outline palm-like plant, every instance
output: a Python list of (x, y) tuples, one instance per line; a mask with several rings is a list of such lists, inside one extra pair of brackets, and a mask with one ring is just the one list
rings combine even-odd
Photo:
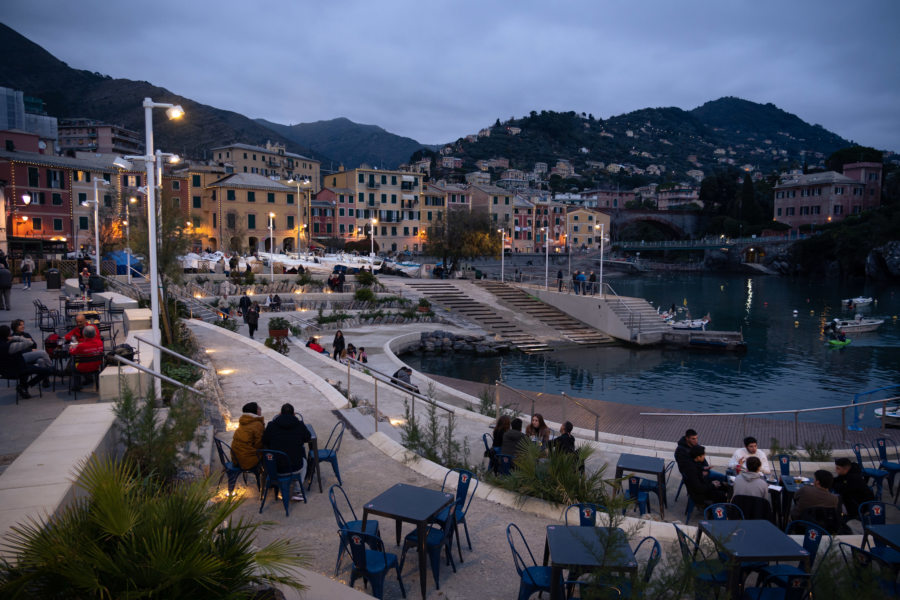
[(252, 585), (279, 583), (302, 590), (302, 586), (290, 569), (308, 562), (296, 541), (278, 540), (257, 550), (254, 545), (257, 531), (268, 524), (231, 520), (242, 500), (230, 498), (214, 503), (207, 480), (163, 489), (148, 479), (141, 479), (131, 463), (94, 459), (85, 465), (78, 486), (88, 493), (47, 521), (32, 520), (13, 528), (7, 550), (13, 557), (0, 562), (0, 598), (83, 599), (114, 599), (157, 598), (226, 599), (250, 598)]

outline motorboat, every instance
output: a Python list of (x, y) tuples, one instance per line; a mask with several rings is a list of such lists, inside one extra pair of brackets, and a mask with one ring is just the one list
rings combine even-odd
[(881, 419), (884, 414), (885, 425), (900, 426), (900, 404), (893, 403), (895, 404), (889, 404), (886, 408), (885, 412), (881, 406), (874, 409), (874, 414), (877, 418)]
[(863, 306), (871, 305), (875, 300), (871, 297), (854, 297), (856, 298), (844, 299), (842, 301), (842, 305), (846, 307), (850, 307)]
[(709, 314), (700, 319), (688, 319), (676, 321), (670, 323), (672, 329), (683, 330), (701, 330), (705, 331), (710, 319)]
[(870, 318), (857, 314), (854, 319), (850, 320), (834, 319), (832, 322), (836, 328), (842, 330), (846, 333), (863, 333), (875, 331), (884, 323), (884, 319)]

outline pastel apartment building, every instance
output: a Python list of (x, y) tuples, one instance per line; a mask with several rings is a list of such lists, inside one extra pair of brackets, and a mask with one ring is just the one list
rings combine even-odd
[(284, 144), (267, 142), (265, 147), (236, 143), (211, 149), (213, 160), (228, 172), (255, 174), (285, 180), (298, 180), (309, 179), (313, 185), (313, 192), (317, 192), (321, 187), (321, 166), (318, 160), (286, 151)]
[(74, 156), (74, 152), (92, 152), (100, 154), (136, 155), (142, 155), (144, 146), (141, 134), (118, 125), (108, 124), (95, 120), (83, 118), (75, 119), (61, 119), (58, 124), (59, 148), (61, 153)]

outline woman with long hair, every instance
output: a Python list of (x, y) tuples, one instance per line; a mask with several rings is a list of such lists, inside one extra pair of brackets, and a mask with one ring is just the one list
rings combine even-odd
[(526, 428), (526, 435), (545, 445), (549, 442), (551, 433), (549, 428), (546, 424), (543, 417), (540, 413), (536, 413), (532, 416), (530, 424)]
[(492, 444), (493, 448), (498, 449), (502, 446), (503, 437), (504, 433), (510, 429), (511, 420), (509, 416), (504, 414), (499, 417), (493, 431), (493, 440)]

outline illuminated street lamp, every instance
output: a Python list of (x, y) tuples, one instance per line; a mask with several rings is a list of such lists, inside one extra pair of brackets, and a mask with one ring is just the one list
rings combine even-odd
[(599, 226), (595, 226), (595, 228), (599, 227), (600, 231), (600, 247), (601, 251), (600, 262), (599, 283), (601, 296), (602, 298), (604, 293), (603, 282), (604, 251), (605, 238), (604, 230), (605, 224), (601, 223)]
[(97, 275), (101, 275), (100, 268), (100, 254), (99, 231), (99, 196), (98, 183), (102, 182), (106, 186), (111, 184), (100, 178), (95, 176), (93, 179), (93, 185), (94, 199), (82, 201), (80, 205), (84, 206), (93, 205), (94, 221), (95, 253), (95, 271)]
[(379, 221), (375, 218), (372, 218), (371, 221), (372, 224), (371, 229), (371, 234), (370, 238), (371, 244), (371, 248), (370, 257), (374, 258), (375, 254), (374, 249), (374, 245), (375, 227)]
[(505, 254), (505, 229), (498, 229), (498, 232), (501, 233), (501, 283), (505, 282), (504, 281), (504, 264)]
[[(290, 178), (287, 183), (297, 186), (297, 196), (296, 200), (297, 204), (297, 221), (298, 225), (297, 232), (297, 251), (299, 254), (300, 248), (300, 242), (301, 230), (306, 224), (301, 227), (300, 194), (301, 185), (307, 189), (308, 218), (311, 214), (311, 211), (309, 211), (311, 186), (312, 182), (309, 178), (302, 180), (297, 180)], [(307, 249), (309, 251), (309, 243)]]
[(126, 248), (125, 248), (127, 263), (127, 280), (130, 285), (132, 282), (132, 264), (130, 242), (130, 205), (138, 202), (138, 198), (131, 196), (125, 204), (126, 218), (124, 222), (126, 234)]
[(269, 251), (270, 273), (270, 281), (274, 282), (274, 245), (273, 230), (275, 214), (273, 211), (268, 214), (269, 218)]
[(546, 226), (541, 228), (544, 233), (545, 255), (545, 289), (549, 290), (549, 228), (550, 227)]

